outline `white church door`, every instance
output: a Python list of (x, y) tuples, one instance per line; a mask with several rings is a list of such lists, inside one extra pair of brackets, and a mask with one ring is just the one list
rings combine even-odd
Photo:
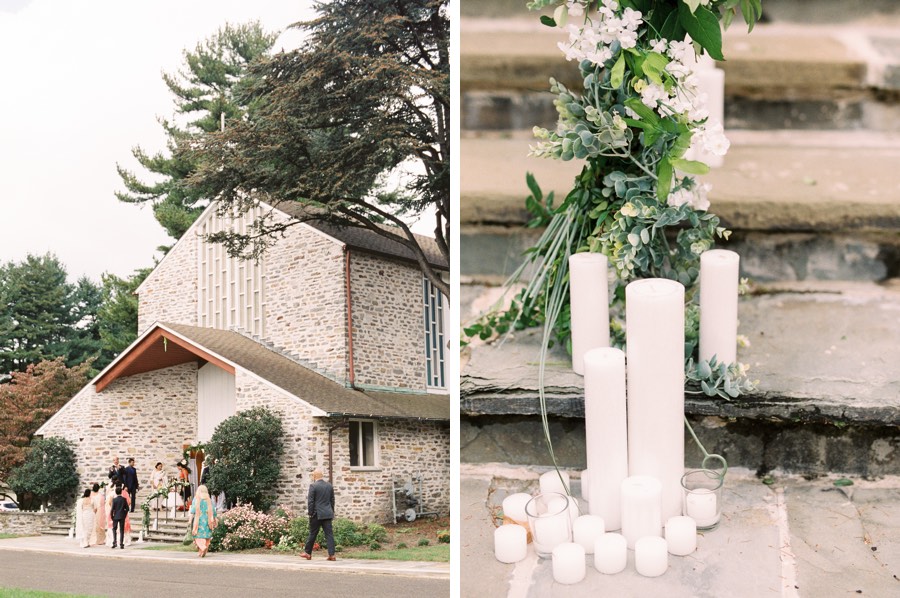
[(204, 443), (209, 441), (217, 425), (227, 418), (235, 414), (236, 410), (235, 383), (235, 376), (208, 362), (198, 370), (198, 441)]

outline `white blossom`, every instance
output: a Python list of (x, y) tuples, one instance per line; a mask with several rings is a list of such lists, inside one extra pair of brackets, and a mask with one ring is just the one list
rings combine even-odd
[(702, 150), (713, 155), (720, 156), (724, 156), (727, 152), (730, 146), (730, 141), (725, 137), (723, 127), (721, 123), (709, 123), (695, 130), (692, 139)]
[(575, 17), (584, 15), (584, 7), (582, 3), (578, 0), (569, 0), (567, 3), (568, 14)]
[(661, 100), (668, 98), (668, 94), (663, 86), (653, 83), (649, 83), (640, 90), (642, 102), (649, 108), (656, 108)]

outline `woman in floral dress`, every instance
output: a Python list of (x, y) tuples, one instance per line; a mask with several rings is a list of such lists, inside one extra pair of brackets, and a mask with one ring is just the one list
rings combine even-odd
[(197, 489), (193, 504), (191, 506), (190, 511), (192, 515), (192, 532), (199, 552), (198, 556), (202, 558), (205, 557), (209, 547), (212, 531), (217, 524), (215, 503), (211, 500), (207, 487), (201, 484)]

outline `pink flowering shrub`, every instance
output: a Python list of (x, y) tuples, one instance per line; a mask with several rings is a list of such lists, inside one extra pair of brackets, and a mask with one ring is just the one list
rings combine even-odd
[(278, 544), (282, 536), (288, 532), (293, 515), (289, 509), (280, 506), (271, 514), (256, 511), (251, 504), (237, 506), (224, 513), (219, 520), (219, 524), (213, 533), (210, 550), (215, 552), (221, 550), (235, 551), (256, 548), (270, 547), (274, 544)]

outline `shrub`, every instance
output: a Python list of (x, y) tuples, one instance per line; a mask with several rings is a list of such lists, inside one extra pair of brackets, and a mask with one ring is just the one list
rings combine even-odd
[(348, 519), (338, 518), (333, 521), (333, 530), (335, 543), (347, 546), (358, 546), (366, 543), (368, 538), (358, 524)]
[(223, 550), (241, 550), (264, 547), (269, 548), (280, 543), (282, 536), (290, 533), (291, 525), (291, 515), (288, 510), (280, 508), (272, 514), (263, 513), (255, 510), (251, 504), (237, 506), (228, 511), (220, 518), (220, 522), (213, 534), (210, 550), (214, 551)]
[(386, 542), (388, 538), (387, 530), (381, 524), (369, 524), (365, 526), (367, 536), (370, 541), (381, 542)]
[[(361, 525), (346, 518), (337, 518), (333, 520), (332, 526), (336, 545), (349, 546), (360, 546), (373, 543), (381, 543), (387, 541), (388, 537), (386, 529), (378, 524)], [(290, 522), (288, 533), (297, 544), (302, 545), (306, 542), (309, 532), (309, 519), (305, 517), (297, 517)], [(321, 545), (325, 545), (324, 531), (320, 531), (315, 541)]]
[(436, 535), (439, 543), (450, 543), (450, 530), (439, 530)]
[(78, 475), (76, 470), (74, 445), (71, 441), (57, 437), (51, 437), (44, 439), (35, 439), (29, 449), (24, 463), (13, 471), (8, 481), (9, 486), (20, 496), (29, 492), (39, 498), (42, 504), (50, 502), (57, 504), (64, 504), (74, 496), (79, 483)]
[(429, 540), (425, 538), (421, 538), (418, 542), (417, 545), (421, 547), (427, 546), (430, 544)]
[(370, 550), (375, 551), (379, 550), (381, 549), (381, 545), (377, 542), (373, 542), (369, 544), (369, 546)]
[(271, 489), (276, 485), (280, 472), (281, 456), (283, 452), (283, 427), (281, 419), (266, 408), (258, 407), (237, 414), (224, 420), (216, 427), (206, 452), (217, 460), (210, 469), (208, 487), (213, 494), (223, 490), (229, 498), (241, 503), (249, 503), (262, 512), (268, 510), (272, 503)]
[(397, 549), (405, 549), (408, 547), (406, 543), (404, 542), (402, 542), (397, 545)]

